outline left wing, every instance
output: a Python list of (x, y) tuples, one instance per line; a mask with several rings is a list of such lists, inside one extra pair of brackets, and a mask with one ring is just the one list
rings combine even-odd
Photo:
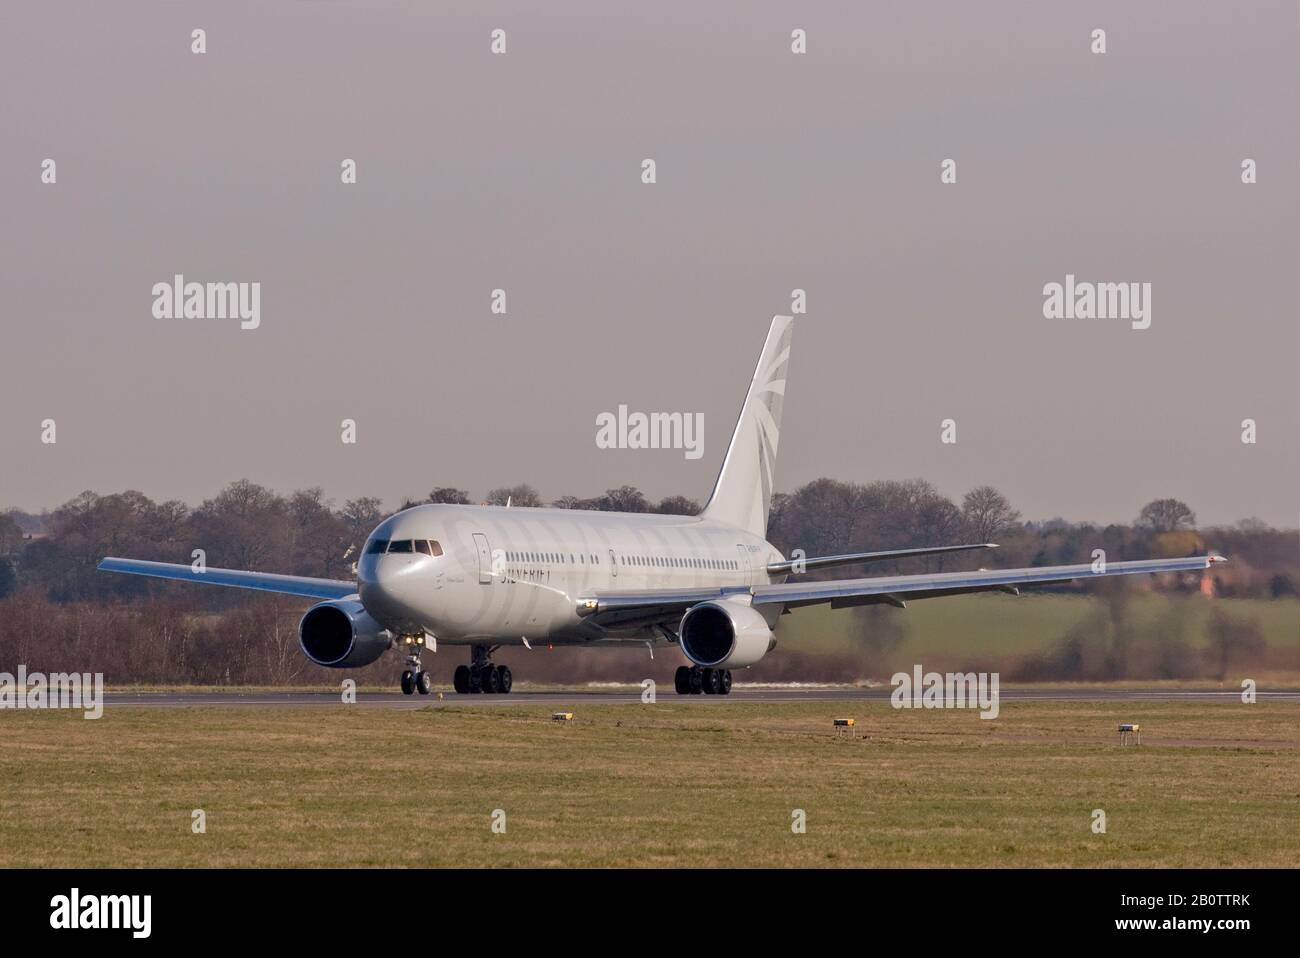
[(97, 570), (125, 573), (206, 584), (234, 587), (324, 599), (343, 598), (357, 593), (357, 585), (347, 581), (213, 568), (208, 568), (200, 572), (187, 565), (107, 557), (98, 564)]
[(1000, 570), (985, 570), (732, 587), (671, 590), (638, 590), (619, 592), (596, 592), (579, 600), (578, 613), (604, 627), (625, 627), (671, 621), (697, 602), (736, 596), (749, 596), (754, 607), (778, 605), (788, 608), (829, 602), (833, 608), (872, 604), (905, 605), (905, 600), (992, 591), (1018, 594), (1020, 586), (1049, 584), (1096, 577), (1204, 570), (1227, 559), (1215, 554), (1182, 558), (1126, 561), (1105, 564), (1104, 571), (1094, 571), (1092, 564)]
[(903, 605), (905, 597), (917, 599), (978, 592), (997, 591), (1018, 594), (1018, 586), (1037, 585), (1108, 576), (1203, 570), (1226, 560), (1222, 556), (1211, 555), (1171, 559), (1141, 560), (1107, 563), (1102, 571), (1094, 571), (1091, 564), (1002, 570), (987, 570), (765, 585), (753, 587), (754, 605), (780, 603), (792, 607), (830, 602), (833, 608), (876, 603)]

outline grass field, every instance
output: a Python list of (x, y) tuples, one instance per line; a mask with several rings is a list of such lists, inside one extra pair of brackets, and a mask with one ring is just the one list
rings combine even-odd
[[(532, 706), (388, 708), (112, 708), (97, 722), (69, 712), (0, 712), (0, 866), (545, 866), (549, 865), (816, 866), (1297, 866), (1300, 862), (1300, 703), (1003, 702), (999, 719), (986, 722), (970, 711), (895, 711), (883, 700), (843, 706), (673, 703), (584, 706), (571, 724), (550, 722), (550, 709)], [(1114, 727), (1123, 720), (1143, 724), (1143, 746), (1119, 748)], [(836, 738), (830, 720), (852, 713), (861, 738)], [(191, 833), (191, 810), (206, 811), (207, 834)], [(806, 834), (791, 831), (793, 809), (806, 811)], [(493, 809), (505, 810), (506, 833), (491, 831)], [(1094, 808), (1107, 815), (1106, 834), (1091, 831)]]

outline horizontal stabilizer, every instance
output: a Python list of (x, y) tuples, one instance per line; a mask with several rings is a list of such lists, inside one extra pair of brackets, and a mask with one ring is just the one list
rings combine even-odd
[(959, 545), (893, 550), (787, 560), (768, 564), (767, 571), (770, 575), (796, 574), (815, 569), (820, 569), (842, 565), (893, 560), (982, 549), (999, 548), (995, 542)]

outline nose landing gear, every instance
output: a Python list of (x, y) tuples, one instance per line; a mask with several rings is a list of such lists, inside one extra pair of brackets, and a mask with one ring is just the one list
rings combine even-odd
[(681, 666), (676, 670), (674, 681), (676, 692), (681, 695), (700, 694), (715, 694), (726, 695), (730, 693), (732, 685), (732, 675), (730, 670), (725, 669), (703, 668), (696, 666)]
[(430, 675), (421, 668), (421, 653), (426, 645), (424, 635), (412, 636), (408, 635), (401, 638), (401, 647), (405, 654), (405, 663), (408, 667), (401, 675), (401, 690), (406, 696), (417, 692), (422, 695), (429, 695), (432, 687)]
[(417, 691), (422, 695), (428, 695), (432, 687), (431, 678), (426, 671), (420, 671), (404, 670), (401, 677), (401, 689), (404, 694), (410, 695)]
[(472, 664), (457, 666), (453, 676), (453, 686), (456, 692), (462, 694), (508, 694), (511, 690), (513, 683), (512, 671), (506, 666), (493, 664), (490, 660), (490, 655), (498, 648), (476, 645), (472, 649)]

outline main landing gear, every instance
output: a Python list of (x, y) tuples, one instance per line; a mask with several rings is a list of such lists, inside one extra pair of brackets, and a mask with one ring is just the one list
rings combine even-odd
[(418, 691), (420, 695), (429, 695), (432, 687), (430, 675), (421, 669), (420, 655), (424, 648), (424, 635), (418, 636), (405, 636), (402, 640), (402, 648), (405, 654), (405, 664), (409, 667), (401, 674), (401, 690), (406, 696)]
[(490, 655), (497, 648), (478, 645), (472, 646), (472, 662), (469, 666), (463, 665), (457, 667), (453, 676), (453, 686), (456, 692), (462, 694), (507, 694), (511, 691), (513, 680), (511, 670), (506, 666), (493, 664), (490, 660)]
[(679, 666), (675, 674), (675, 689), (678, 694), (715, 694), (726, 695), (730, 693), (732, 685), (732, 672), (726, 669), (704, 668), (697, 666)]

